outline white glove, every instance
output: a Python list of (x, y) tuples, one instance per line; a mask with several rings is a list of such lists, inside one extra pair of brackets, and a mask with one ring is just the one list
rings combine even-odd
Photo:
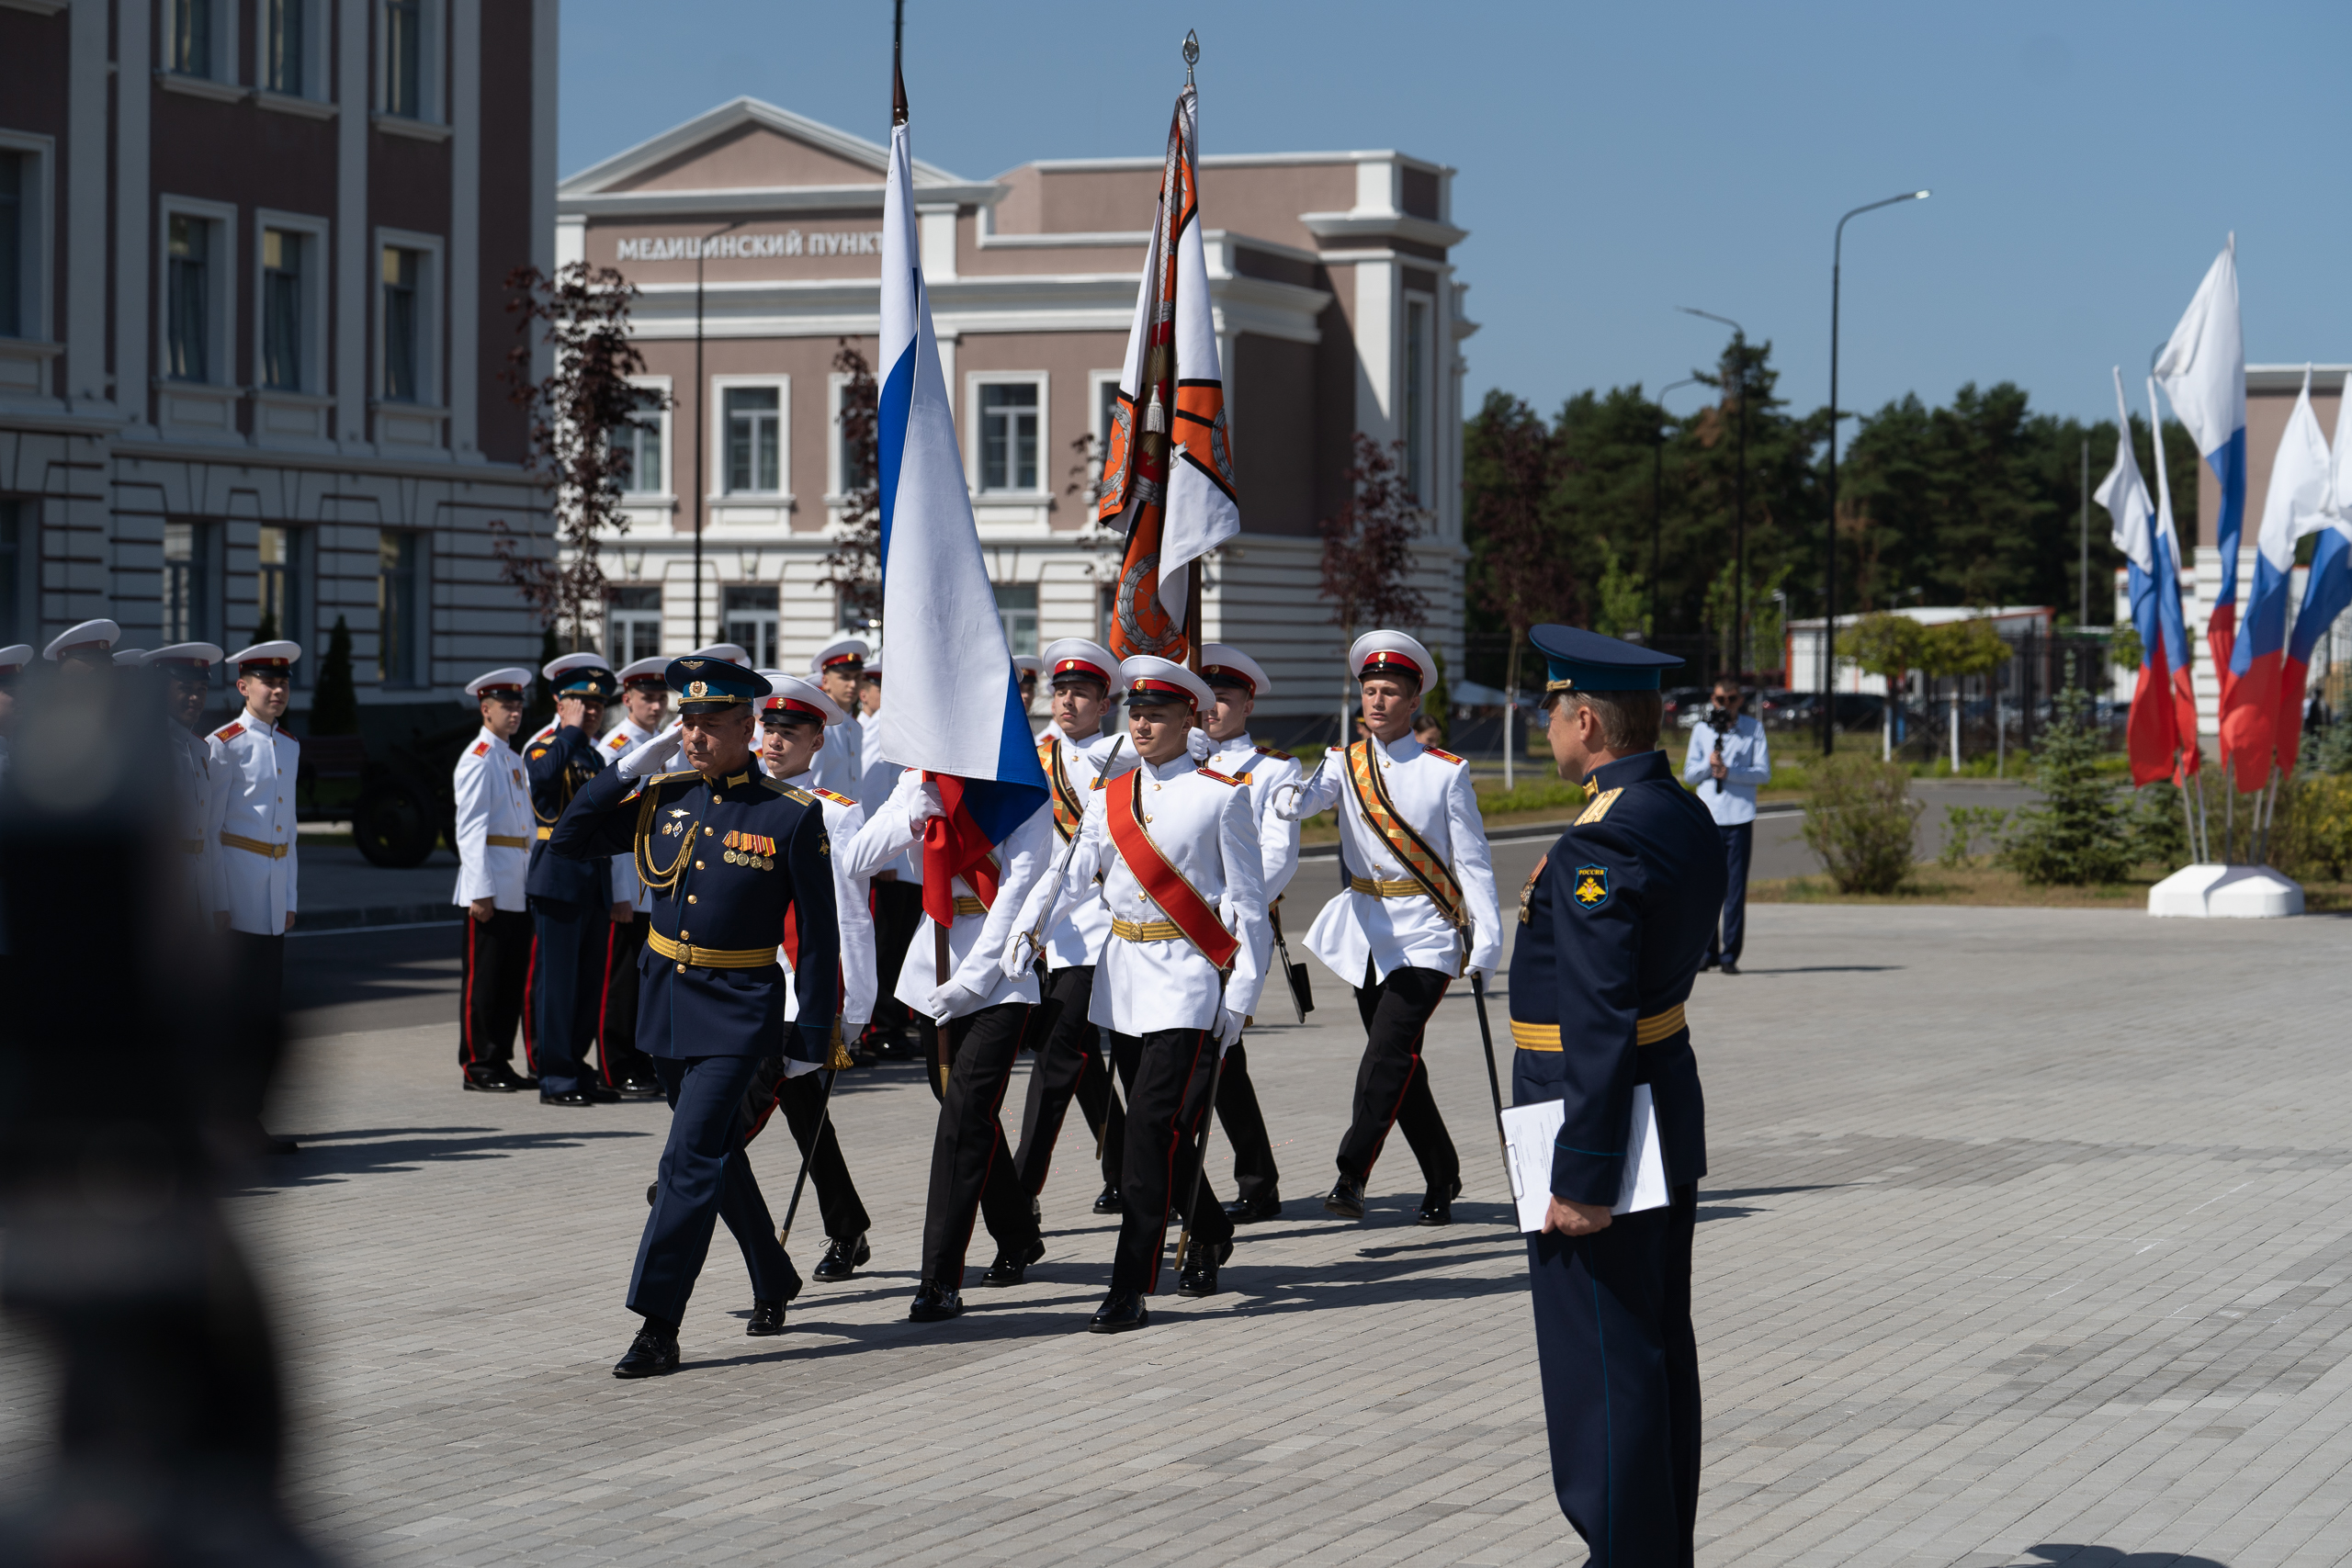
[(1230, 1009), (1221, 1009), (1217, 1018), (1212, 1024), (1212, 1038), (1218, 1043), (1220, 1058), (1233, 1044), (1239, 1043), (1245, 1025), (1245, 1014)]
[(977, 1010), (984, 998), (954, 980), (933, 991), (926, 1002), (924, 1011), (938, 1021), (962, 1016)]
[(1008, 945), (1000, 967), (1006, 979), (1017, 979), (1033, 969), (1039, 955), (1039, 950), (1034, 933), (1025, 930), (1016, 933)]
[(666, 771), (666, 763), (677, 754), (682, 745), (682, 728), (675, 724), (628, 752), (616, 766), (623, 778), (636, 780)]
[(1188, 755), (1196, 765), (1204, 765), (1214, 752), (1214, 742), (1204, 729), (1195, 728), (1187, 732), (1186, 741)]
[(911, 800), (910, 810), (912, 819), (919, 824), (929, 818), (944, 817), (946, 813), (937, 783), (926, 780), (920, 783)]

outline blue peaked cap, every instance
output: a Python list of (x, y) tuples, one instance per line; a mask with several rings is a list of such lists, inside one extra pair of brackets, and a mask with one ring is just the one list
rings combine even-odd
[(681, 714), (715, 712), (737, 705), (752, 703), (773, 694), (769, 681), (750, 670), (718, 658), (688, 656), (671, 660), (664, 671), (665, 684), (679, 694)]
[(1553, 623), (1532, 627), (1530, 639), (1546, 658), (1548, 668), (1547, 693), (1581, 691), (1593, 692), (1658, 691), (1663, 669), (1683, 665), (1684, 659), (1590, 631)]

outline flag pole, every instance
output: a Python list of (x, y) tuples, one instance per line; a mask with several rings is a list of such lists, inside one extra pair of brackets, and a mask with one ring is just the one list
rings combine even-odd
[[(909, 108), (902, 71), (904, 0), (895, 0), (893, 26), (892, 124), (894, 128), (909, 123)], [(944, 987), (949, 976), (951, 966), (950, 939), (947, 928), (934, 921), (934, 960), (935, 984)]]
[[(1196, 557), (1187, 563), (1186, 667), (1197, 676), (1201, 668), (1203, 578), (1201, 558)], [(1196, 31), (1189, 28), (1181, 51), (1186, 65), (1186, 91), (1195, 92), (1194, 70), (1200, 52)], [(1203, 1146), (1204, 1156), (1205, 1138)]]

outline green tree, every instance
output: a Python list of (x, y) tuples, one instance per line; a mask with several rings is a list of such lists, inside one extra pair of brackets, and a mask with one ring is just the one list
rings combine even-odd
[(1645, 635), (1647, 615), (1646, 583), (1643, 573), (1625, 569), (1616, 549), (1604, 538), (1598, 541), (1602, 569), (1595, 597), (1591, 628), (1606, 635), (1638, 639)]
[(312, 737), (341, 736), (357, 733), (357, 708), (353, 667), (352, 637), (345, 617), (339, 614), (331, 631), (327, 649), (320, 667), (317, 685), (313, 695), (306, 734)]
[(1913, 861), (1916, 823), (1923, 807), (1908, 795), (1909, 775), (1903, 767), (1848, 753), (1824, 759), (1809, 772), (1811, 786), (1804, 807), (1804, 838), (1822, 861), (1840, 892), (1886, 894), (1894, 892), (1908, 875)]
[(2132, 856), (2133, 836), (2128, 829), (2128, 815), (2115, 801), (2113, 788), (2098, 771), (2104, 742), (2089, 720), (2091, 699), (2077, 687), (2059, 693), (2054, 721), (2045, 728), (2035, 749), (2035, 782), (2041, 801), (2020, 811), (2001, 856), (2028, 884), (2080, 886), (2118, 881), (2129, 871)]

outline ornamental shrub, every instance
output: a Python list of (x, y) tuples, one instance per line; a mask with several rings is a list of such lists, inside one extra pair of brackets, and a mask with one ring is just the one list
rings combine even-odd
[(305, 735), (319, 737), (352, 735), (359, 730), (354, 677), (352, 636), (345, 618), (339, 615), (331, 631), (328, 648), (321, 665)]
[(2281, 785), (2277, 822), (2272, 830), (2268, 859), (2278, 870), (2300, 881), (2337, 881), (2352, 874), (2352, 775), (2300, 773)]
[(1812, 770), (1811, 788), (1805, 805), (1804, 836), (1842, 893), (1891, 894), (1905, 880), (1913, 863), (1915, 829), (1922, 806), (1909, 797), (1909, 770), (1855, 752), (1826, 759)]
[(2019, 811), (2001, 858), (2030, 886), (2081, 886), (2119, 881), (2130, 871), (2136, 855), (2125, 812), (2114, 799), (2114, 786), (2098, 772), (2104, 742), (2090, 720), (2091, 700), (2085, 691), (2072, 687), (2060, 694), (2055, 716), (2036, 744), (2034, 775), (2041, 803)]

